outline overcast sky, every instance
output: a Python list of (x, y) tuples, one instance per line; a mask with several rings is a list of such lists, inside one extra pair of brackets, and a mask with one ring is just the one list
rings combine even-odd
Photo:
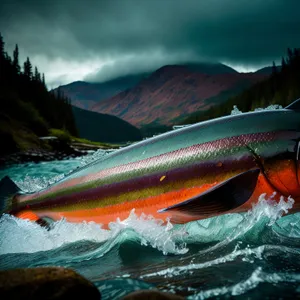
[(32, 62), (39, 67), (40, 71), (45, 73), (48, 86), (52, 87), (78, 80), (101, 81), (128, 74), (153, 70), (166, 64), (204, 61), (223, 62), (240, 71), (250, 71), (266, 65), (271, 65), (273, 60), (280, 62), (280, 57), (285, 54), (287, 47), (300, 47), (300, 0), (127, 0), (0, 0), (0, 30), (6, 43), (6, 49), (11, 54), (16, 43), (18, 43), (22, 61), (28, 55)]

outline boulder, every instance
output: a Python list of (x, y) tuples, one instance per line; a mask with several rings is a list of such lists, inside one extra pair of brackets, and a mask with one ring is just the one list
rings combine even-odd
[(140, 290), (131, 293), (125, 296), (122, 300), (183, 300), (184, 298), (178, 295), (173, 294), (171, 293), (167, 293), (156, 290)]
[(37, 268), (13, 269), (12, 270), (0, 271), (0, 299), (32, 299), (46, 300), (73, 299), (82, 299), (97, 300), (101, 299), (101, 295), (97, 288), (89, 281), (71, 269), (67, 269), (60, 267), (41, 267)]

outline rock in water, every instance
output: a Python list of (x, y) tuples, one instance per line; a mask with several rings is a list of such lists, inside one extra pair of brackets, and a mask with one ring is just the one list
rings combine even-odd
[(125, 296), (122, 300), (183, 300), (184, 298), (180, 296), (174, 294), (162, 292), (155, 290), (140, 290), (131, 293)]
[(15, 269), (3, 271), (0, 272), (0, 299), (37, 299), (41, 300), (76, 299), (87, 299), (91, 300), (96, 299), (101, 299), (101, 295), (97, 288), (93, 284), (83, 277), (72, 270), (59, 267), (44, 267), (38, 268)]

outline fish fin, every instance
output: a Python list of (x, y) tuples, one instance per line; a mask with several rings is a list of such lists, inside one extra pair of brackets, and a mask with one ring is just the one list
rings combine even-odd
[(54, 223), (54, 220), (48, 217), (42, 217), (35, 221), (38, 224), (42, 227), (44, 227), (49, 230), (52, 228), (52, 224)]
[(300, 110), (300, 98), (296, 100), (287, 106), (286, 105), (285, 109), (296, 110)]
[(8, 211), (12, 208), (13, 202), (13, 196), (20, 191), (19, 187), (7, 176), (6, 176), (0, 180), (0, 214), (4, 213)]
[(35, 213), (31, 210), (24, 210), (14, 214), (15, 217), (22, 219), (28, 220), (36, 223), (42, 227), (44, 227), (48, 229), (48, 230), (51, 229), (51, 224), (55, 221), (48, 217), (43, 217), (41, 218)]
[(234, 209), (242, 205), (249, 200), (255, 189), (260, 171), (260, 169), (254, 169), (242, 173), (235, 176), (190, 199), (184, 201), (175, 205), (160, 210), (157, 212), (169, 212), (174, 213), (174, 218), (171, 216), (171, 221), (177, 220), (176, 223), (184, 223), (179, 219), (188, 219), (192, 220), (201, 219), (213, 215)]

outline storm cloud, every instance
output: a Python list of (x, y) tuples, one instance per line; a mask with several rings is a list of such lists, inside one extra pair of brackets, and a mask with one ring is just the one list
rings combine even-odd
[(266, 65), (270, 65), (273, 60), (279, 62), (287, 47), (300, 47), (300, 1), (296, 0), (189, 0), (101, 0), (97, 1), (57, 0), (45, 1), (23, 0), (2, 0), (0, 6), (0, 29), (7, 45), (6, 49), (11, 53), (16, 42), (24, 59), (27, 55), (45, 73), (49, 84), (55, 85), (85, 78), (94, 81), (101, 81), (123, 75), (152, 70), (166, 64), (174, 63), (208, 61), (226, 63), (234, 67), (255, 68)]

